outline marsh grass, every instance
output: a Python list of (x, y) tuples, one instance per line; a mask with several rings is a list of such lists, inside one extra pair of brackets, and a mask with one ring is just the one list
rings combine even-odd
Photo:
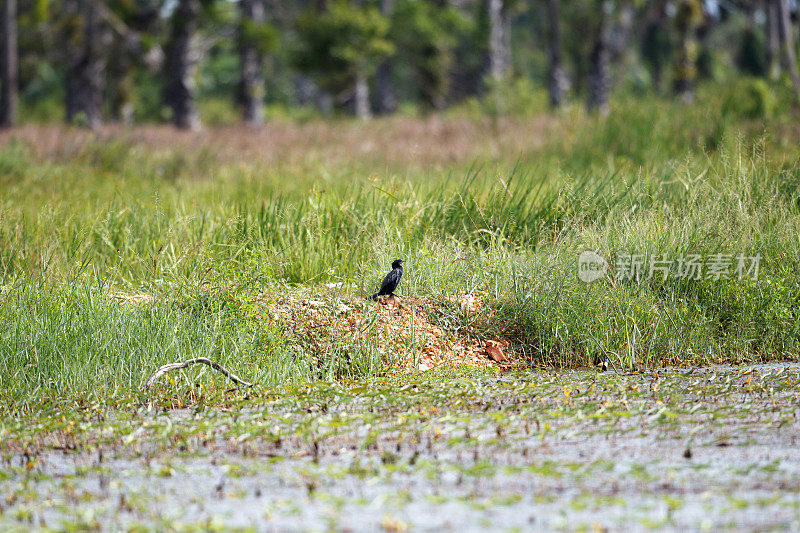
[[(394, 257), (405, 257), (408, 267), (400, 294), (441, 299), (463, 292), (482, 292), (499, 317), (515, 325), (514, 349), (531, 365), (583, 367), (600, 358), (619, 368), (663, 365), (796, 359), (800, 340), (799, 232), (797, 151), (782, 119), (773, 124), (719, 124), (711, 107), (643, 104), (618, 109), (605, 121), (569, 113), (533, 130), (506, 124), (508, 139), (515, 128), (536, 139), (529, 151), (485, 155), (479, 138), (461, 138), (460, 159), (421, 170), (412, 155), (405, 164), (388, 145), (365, 159), (324, 159), (338, 139), (330, 130), (309, 147), (308, 156), (235, 162), (207, 147), (148, 150), (142, 142), (113, 137), (55, 142), (42, 157), (29, 141), (8, 141), (0, 150), (0, 391), (13, 402), (70, 394), (108, 399), (138, 390), (151, 371), (161, 364), (200, 355), (217, 359), (234, 372), (265, 385), (324, 379), (362, 379), (382, 375), (392, 369), (391, 358), (367, 341), (344, 347), (331, 330), (325, 354), (313, 353), (278, 322), (262, 319), (253, 303), (264, 295), (322, 295), (351, 300), (371, 293)], [(589, 285), (578, 280), (576, 260), (582, 250), (593, 250), (610, 259), (619, 251), (653, 257), (719, 253), (762, 257), (758, 279), (601, 281)], [(466, 317), (456, 305), (442, 321), (480, 337), (495, 326)], [(153, 295), (154, 304), (135, 307), (118, 305), (107, 296), (118, 291)], [(345, 123), (339, 125), (348, 143), (369, 143), (373, 133)], [(187, 388), (216, 379), (205, 371), (190, 371), (180, 376)], [(445, 145), (454, 128), (446, 122), (440, 130)]]

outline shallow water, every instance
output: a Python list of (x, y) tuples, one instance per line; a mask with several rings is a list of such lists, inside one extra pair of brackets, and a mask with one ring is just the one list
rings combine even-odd
[(715, 530), (800, 530), (800, 364), (668, 369), (637, 375), (584, 372), (537, 372), (448, 383), (423, 382), (403, 390), (377, 387), (244, 402), (239, 408), (128, 413), (110, 422), (77, 424), (75, 449), (63, 449), (63, 432), (28, 441), (27, 456), (22, 447), (24, 429), (4, 428), (3, 464), (0, 473), (0, 528), (63, 527), (125, 529), (139, 525), (159, 529), (223, 527), (265, 530), (460, 530), (506, 529)]

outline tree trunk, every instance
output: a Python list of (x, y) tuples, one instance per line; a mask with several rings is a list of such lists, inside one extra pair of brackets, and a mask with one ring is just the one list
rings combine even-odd
[(697, 42), (697, 28), (702, 16), (702, 5), (699, 0), (683, 0), (679, 3), (675, 20), (678, 36), (678, 56), (674, 76), (674, 94), (687, 103), (694, 100), (694, 90), (697, 77), (697, 59), (699, 46)]
[(297, 73), (292, 80), (292, 84), (294, 88), (294, 101), (301, 106), (314, 105), (318, 111), (326, 115), (332, 114), (334, 107), (333, 97), (327, 92), (322, 90), (311, 77)]
[(448, 79), (448, 67), (442, 59), (442, 52), (434, 46), (426, 46), (420, 52), (420, 64), (415, 67), (415, 79), (419, 95), (421, 108), (427, 110), (440, 110), (445, 107)]
[(197, 52), (193, 47), (192, 41), (197, 27), (201, 7), (198, 0), (179, 0), (176, 10), (172, 16), (169, 42), (166, 55), (165, 72), (166, 83), (163, 96), (164, 102), (173, 112), (172, 121), (178, 128), (194, 130), (199, 129), (201, 124), (195, 101), (195, 83), (194, 79), (198, 58)]
[(549, 73), (549, 89), (550, 103), (553, 108), (558, 108), (563, 102), (564, 95), (569, 89), (569, 81), (564, 70), (562, 63), (562, 51), (560, 17), (560, 0), (548, 0), (547, 4), (548, 12), (548, 19), (550, 28), (549, 37), (550, 58)]
[(0, 45), (0, 99), (0, 127), (9, 127), (14, 125), (16, 120), (18, 73), (17, 28), (17, 0), (5, 0), (0, 17), (0, 37), (2, 41)]
[(668, 25), (669, 17), (667, 13), (667, 0), (659, 0), (650, 3), (648, 11), (643, 21), (644, 29), (641, 35), (640, 49), (642, 58), (648, 67), (651, 75), (654, 89), (658, 94), (664, 90), (664, 72), (671, 62), (672, 46), (670, 42), (670, 29)]
[(375, 82), (375, 109), (377, 114), (382, 115), (393, 113), (397, 108), (397, 100), (395, 96), (392, 79), (393, 61), (390, 59), (386, 59), (377, 67)]
[(770, 79), (777, 80), (780, 76), (780, 35), (778, 11), (778, 6), (774, 0), (765, 0), (763, 7), (766, 14), (767, 52), (767, 72)]
[(79, 66), (81, 62), (81, 44), (83, 40), (80, 34), (81, 18), (79, 0), (64, 0), (65, 34), (64, 38), (65, 50), (65, 113), (67, 122), (71, 124), (79, 112), (76, 94), (80, 91), (78, 79), (79, 75)]
[(510, 35), (507, 17), (505, 12), (503, 0), (488, 0), (489, 36), (489, 72), (493, 81), (497, 83), (503, 81), (507, 76), (510, 65)]
[(590, 112), (595, 111), (604, 116), (608, 114), (609, 110), (610, 76), (609, 17), (606, 11), (605, 1), (601, 0), (598, 4), (598, 19), (594, 41), (590, 55), (587, 85), (588, 92), (587, 97), (587, 107)]
[(242, 108), (244, 122), (253, 126), (261, 126), (264, 122), (264, 108), (263, 104), (264, 82), (262, 66), (263, 58), (252, 36), (247, 33), (248, 26), (258, 27), (265, 23), (265, 12), (263, 0), (240, 0), (241, 17), (240, 34), (240, 79), (238, 100)]
[(104, 50), (108, 44), (108, 33), (102, 22), (98, 7), (93, 0), (68, 0), (65, 4), (66, 13), (72, 18), (72, 33), (69, 37), (67, 45), (66, 86), (66, 118), (69, 123), (75, 123), (81, 115), (86, 126), (93, 130), (102, 126), (102, 115), (104, 80), (106, 66)]
[(794, 88), (797, 99), (800, 100), (800, 75), (798, 75), (798, 70), (791, 21), (789, 11), (786, 0), (776, 0), (778, 5), (778, 16), (781, 30), (780, 32), (784, 47), (785, 57), (789, 72)]
[[(394, 64), (392, 58), (387, 58), (377, 68), (375, 80), (375, 107), (377, 114), (388, 114), (394, 112), (397, 108), (397, 101), (393, 86), (392, 75)], [(391, 17), (394, 9), (394, 0), (381, 0), (380, 6), (381, 14), (387, 17)]]
[(107, 79), (108, 110), (112, 120), (126, 124), (132, 124), (134, 108), (133, 103), (134, 84), (133, 61), (122, 39), (116, 38), (110, 48), (110, 53), (114, 60), (108, 63), (106, 71)]
[(629, 43), (633, 34), (634, 26), (636, 19), (636, 14), (634, 5), (630, 3), (619, 3), (618, 14), (614, 17), (615, 23), (610, 25), (609, 34), (609, 48), (611, 52), (612, 61), (624, 55), (628, 48)]
[(359, 69), (356, 77), (354, 90), (353, 107), (356, 116), (362, 119), (366, 119), (370, 118), (369, 89), (367, 79), (363, 74), (363, 70)]

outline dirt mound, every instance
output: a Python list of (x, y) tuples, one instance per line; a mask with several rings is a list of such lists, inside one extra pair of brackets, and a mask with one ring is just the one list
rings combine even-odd
[(392, 298), (377, 301), (361, 300), (327, 300), (283, 298), (270, 305), (265, 303), (275, 320), (288, 328), (292, 335), (303, 339), (313, 347), (322, 349), (334, 343), (338, 346), (363, 346), (368, 343), (380, 343), (385, 352), (398, 354), (397, 367), (428, 370), (443, 366), (468, 365), (480, 367), (493, 366), (507, 367), (513, 364), (516, 354), (510, 349), (509, 328), (507, 321), (499, 320), (485, 304), (481, 294), (462, 294), (449, 300), (439, 301), (427, 298)]

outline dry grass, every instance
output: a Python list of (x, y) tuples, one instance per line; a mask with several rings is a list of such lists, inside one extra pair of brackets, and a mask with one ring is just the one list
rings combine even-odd
[(154, 299), (152, 295), (139, 293), (135, 294), (128, 294), (116, 292), (109, 295), (109, 300), (124, 306), (139, 306), (152, 303)]
[(427, 118), (392, 117), (368, 121), (316, 121), (304, 123), (273, 122), (258, 131), (238, 126), (205, 129), (197, 132), (183, 132), (166, 125), (142, 125), (133, 129), (118, 125), (107, 125), (97, 132), (57, 125), (28, 125), (0, 133), (0, 145), (17, 139), (29, 146), (39, 158), (67, 162), (98, 141), (113, 141), (155, 154), (173, 152), (189, 156), (201, 154), (221, 163), (259, 163), (269, 165), (288, 165), (311, 164), (325, 166), (358, 163), (376, 165), (440, 168), (459, 163), (468, 164), (477, 158), (492, 160), (501, 159), (508, 160), (510, 155), (523, 156), (542, 146), (545, 138), (560, 128), (559, 121), (549, 115), (521, 121), (506, 118), (495, 121), (460, 118), (443, 118), (435, 115)]

